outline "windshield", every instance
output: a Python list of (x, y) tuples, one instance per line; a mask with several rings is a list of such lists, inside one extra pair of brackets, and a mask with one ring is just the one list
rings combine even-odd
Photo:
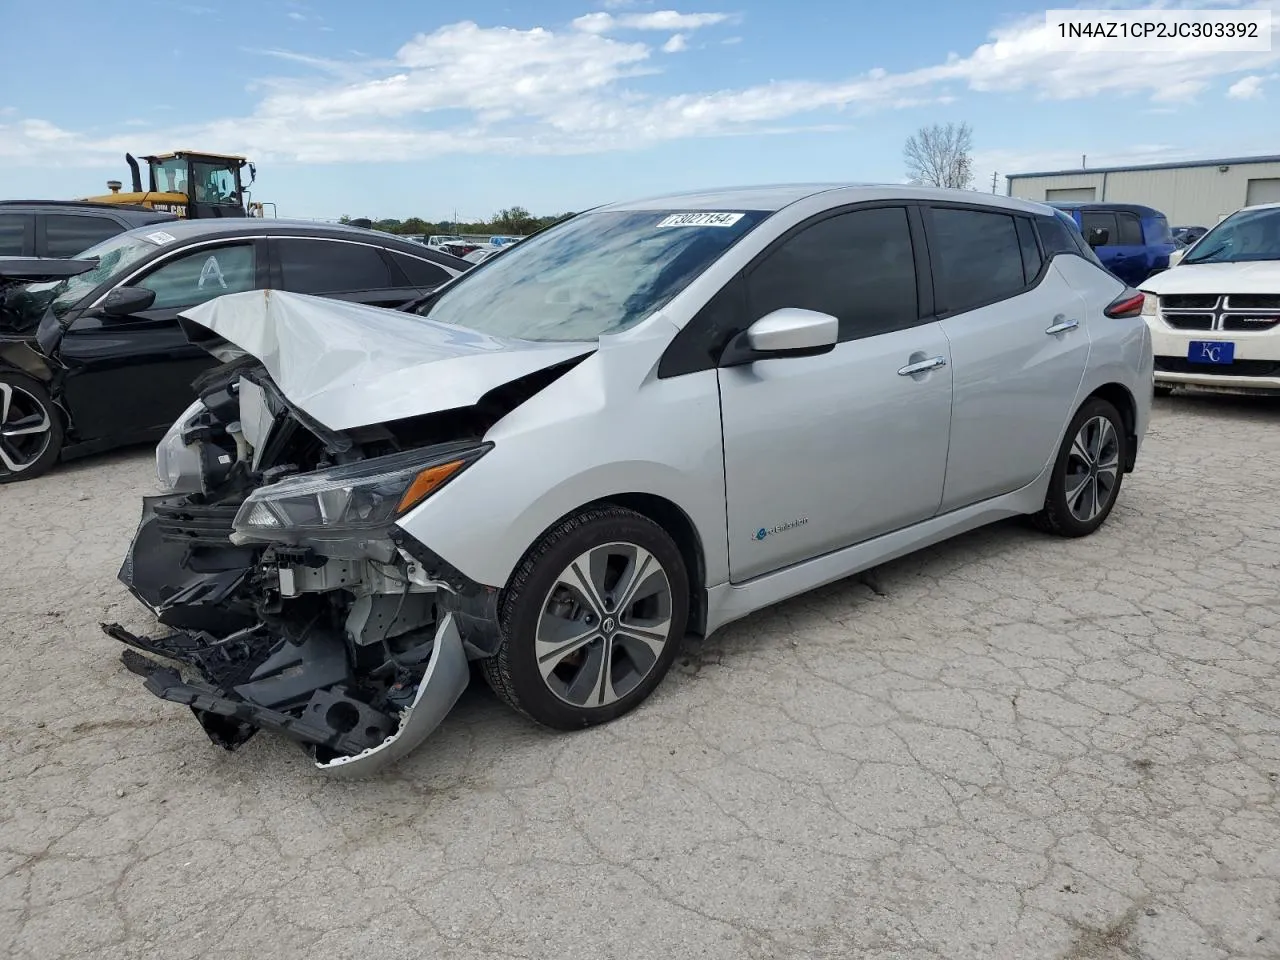
[(539, 341), (580, 341), (625, 331), (658, 310), (769, 214), (762, 211), (712, 212), (646, 210), (584, 213), (519, 243), (470, 272), (418, 311), (433, 320), (463, 326), (489, 335)]
[(74, 259), (98, 259), (98, 266), (83, 274), (58, 281), (27, 284), (11, 294), (9, 305), (29, 317), (41, 314), (51, 307), (59, 319), (97, 287), (156, 249), (156, 244), (144, 238), (126, 233), (108, 239), (77, 255)]
[(1250, 210), (1245, 209), (1233, 214), (1206, 233), (1183, 259), (1183, 263), (1241, 262), (1280, 259), (1280, 207)]

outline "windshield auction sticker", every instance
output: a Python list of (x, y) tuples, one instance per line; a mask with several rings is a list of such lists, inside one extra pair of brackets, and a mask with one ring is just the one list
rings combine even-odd
[(172, 235), (162, 231), (146, 234), (144, 238), (158, 245), (162, 245), (173, 242), (177, 239)]
[(1270, 51), (1272, 47), (1272, 11), (1268, 9), (1204, 10), (1186, 9), (1102, 10), (1046, 10), (1048, 48), (1057, 51), (1079, 51), (1131, 52), (1154, 51), (1206, 52), (1215, 51)]
[(691, 212), (680, 214), (673, 214), (666, 217), (657, 224), (658, 228), (669, 227), (730, 227), (743, 217), (743, 213), (717, 212)]

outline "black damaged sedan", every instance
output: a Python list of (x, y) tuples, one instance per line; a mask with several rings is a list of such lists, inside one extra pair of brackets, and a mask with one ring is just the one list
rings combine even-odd
[(0, 259), (0, 484), (35, 478), (63, 459), (158, 439), (193, 398), (192, 381), (217, 362), (208, 353), (188, 341), (177, 319), (180, 311), (224, 294), (271, 288), (393, 308), (419, 298), (472, 266), (468, 262), (386, 234), (348, 226), (282, 220), (212, 219), (150, 225), (112, 237), (70, 260)]

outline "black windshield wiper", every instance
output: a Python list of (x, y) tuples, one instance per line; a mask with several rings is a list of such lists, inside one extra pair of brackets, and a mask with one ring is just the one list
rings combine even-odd
[(1190, 263), (1203, 262), (1230, 247), (1230, 241), (1224, 241), (1210, 251), (1203, 253), (1198, 253), (1193, 256), (1185, 258), (1184, 262)]

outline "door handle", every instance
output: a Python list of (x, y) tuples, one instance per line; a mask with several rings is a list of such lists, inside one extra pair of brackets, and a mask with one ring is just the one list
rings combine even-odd
[(926, 372), (946, 365), (946, 358), (939, 356), (908, 364), (898, 370), (898, 375), (903, 376), (911, 376), (917, 374)]
[(1055, 335), (1060, 333), (1064, 333), (1077, 328), (1080, 322), (1076, 319), (1066, 319), (1060, 314), (1054, 318), (1054, 323), (1044, 331), (1048, 335)]

